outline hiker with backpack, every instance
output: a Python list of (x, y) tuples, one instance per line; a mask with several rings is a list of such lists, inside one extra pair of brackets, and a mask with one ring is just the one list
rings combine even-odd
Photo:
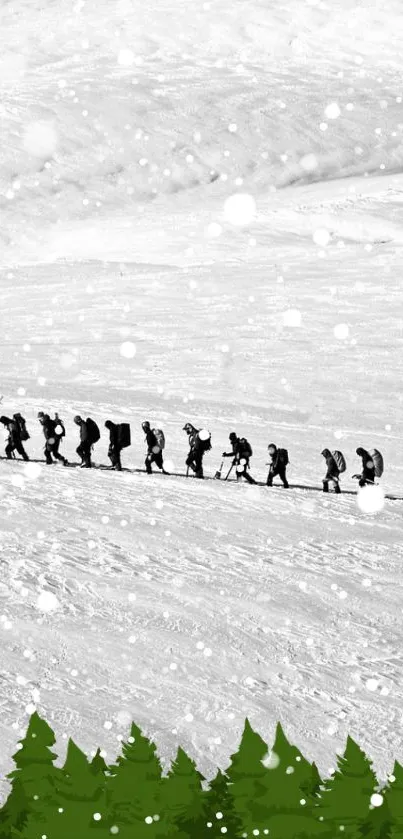
[[(44, 451), (46, 462), (49, 466), (56, 461), (61, 461), (65, 467), (68, 465), (68, 460), (59, 453), (59, 447), (62, 439), (65, 435), (65, 428), (57, 413), (52, 420), (49, 415), (41, 411), (38, 414), (38, 419), (42, 427), (45, 439), (45, 446)], [(54, 461), (52, 458), (52, 454), (55, 459)]]
[(22, 441), (29, 439), (29, 435), (26, 429), (24, 418), (19, 414), (14, 414), (12, 419), (5, 416), (0, 416), (0, 422), (4, 425), (8, 432), (8, 437), (5, 449), (5, 453), (8, 459), (12, 459), (14, 452), (17, 451), (21, 456), (24, 461), (28, 461), (29, 458), (24, 448)]
[(189, 452), (185, 462), (187, 467), (187, 476), (190, 468), (195, 472), (195, 476), (200, 479), (204, 479), (203, 468), (203, 459), (205, 452), (211, 449), (211, 433), (204, 429), (198, 430), (190, 423), (186, 423), (183, 429), (188, 434), (189, 444)]
[(356, 449), (356, 453), (362, 460), (362, 475), (356, 474), (351, 477), (358, 479), (361, 488), (369, 484), (374, 485), (376, 477), (380, 478), (383, 473), (383, 458), (380, 452), (376, 449), (368, 451), (361, 447)]
[(121, 451), (126, 447), (131, 445), (130, 425), (127, 423), (116, 424), (109, 420), (105, 422), (105, 427), (110, 431), (110, 441), (108, 451), (108, 456), (111, 461), (111, 468), (120, 471), (122, 470), (121, 457)]
[(93, 445), (100, 439), (100, 434), (99, 429), (95, 421), (88, 417), (87, 420), (83, 420), (80, 415), (75, 415), (74, 422), (80, 427), (80, 443), (76, 450), (77, 453), (81, 459), (81, 468), (91, 468), (92, 464), (91, 459), (91, 453)]
[(284, 488), (289, 488), (289, 486), (286, 475), (286, 468), (289, 462), (287, 450), (278, 448), (273, 442), (268, 447), (269, 455), (271, 459), (269, 464), (269, 471), (266, 483), (267, 486), (272, 487), (274, 477), (279, 476), (283, 484)]
[(340, 494), (341, 492), (339, 481), (340, 474), (345, 471), (346, 467), (344, 457), (341, 452), (336, 451), (332, 452), (328, 449), (324, 449), (321, 454), (326, 460), (327, 471), (325, 477), (322, 482), (323, 484), (323, 492), (329, 492), (329, 483), (333, 484), (335, 494)]
[(235, 464), (237, 481), (245, 478), (248, 483), (252, 484), (256, 484), (256, 482), (248, 472), (250, 458), (253, 454), (252, 447), (245, 437), (239, 438), (235, 432), (231, 432), (229, 438), (232, 448), (232, 452), (222, 452), (222, 458), (233, 457), (233, 467)]
[(144, 432), (147, 446), (147, 453), (145, 461), (145, 465), (147, 474), (152, 474), (152, 463), (155, 463), (160, 470), (166, 475), (170, 474), (165, 470), (163, 463), (163, 450), (165, 446), (165, 437), (163, 431), (160, 429), (151, 429), (149, 421), (144, 421), (142, 424), (142, 428)]

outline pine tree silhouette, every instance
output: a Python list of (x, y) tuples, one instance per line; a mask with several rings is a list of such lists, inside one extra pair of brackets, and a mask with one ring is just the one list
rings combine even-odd
[(322, 784), (322, 780), (315, 762), (314, 762), (308, 766), (310, 766), (309, 777), (307, 777), (307, 781), (304, 780), (301, 784), (301, 788), (304, 793), (306, 793), (309, 798), (314, 798), (318, 795), (320, 787)]
[[(200, 839), (206, 826), (207, 820), (205, 810), (205, 804), (206, 794), (203, 790), (202, 783), (205, 779), (196, 768), (195, 764), (183, 750), (179, 748), (175, 759), (171, 766), (167, 776), (163, 780), (162, 791), (160, 803), (161, 821), (157, 835), (165, 838), (178, 837), (178, 839)], [(166, 832), (161, 832), (164, 824)]]
[(26, 734), (21, 743), (21, 749), (12, 756), (17, 768), (7, 776), (11, 781), (11, 791), (5, 805), (0, 812), (0, 839), (9, 839), (13, 834), (18, 835), (23, 830), (29, 816), (40, 820), (40, 814), (47, 806), (55, 789), (55, 785), (60, 776), (60, 769), (56, 768), (53, 763), (56, 756), (50, 749), (55, 743), (54, 733), (48, 724), (35, 712), (30, 718)]
[(26, 820), (29, 809), (29, 802), (17, 778), (12, 784), (12, 788), (7, 799), (4, 803), (0, 811), (0, 839), (10, 839), (13, 830), (20, 830), (23, 826)]
[[(387, 804), (385, 801), (382, 806), (373, 808), (369, 813), (368, 817), (363, 823), (359, 831), (360, 839), (387, 839), (391, 839), (391, 815)], [(400, 834), (395, 834), (399, 839), (403, 839), (403, 830), (400, 828)]]
[(21, 839), (37, 839), (39, 827), (42, 832), (38, 835), (54, 836), (58, 839), (71, 839), (75, 836), (86, 837), (94, 823), (94, 814), (99, 813), (105, 820), (106, 812), (105, 776), (102, 769), (95, 771), (85, 755), (70, 738), (68, 745), (66, 760), (64, 765), (49, 797), (40, 812), (29, 815), (26, 824), (21, 832)]
[(267, 771), (262, 762), (268, 751), (267, 745), (258, 734), (252, 728), (248, 719), (246, 719), (241, 741), (237, 752), (231, 756), (231, 763), (225, 773), (230, 780), (230, 789), (234, 804), (235, 811), (240, 819), (245, 831), (249, 833), (249, 828), (252, 829), (251, 825), (255, 826), (257, 815), (260, 811), (258, 803), (265, 791), (264, 783)]
[(108, 771), (108, 767), (104, 759), (101, 755), (101, 750), (102, 749), (98, 748), (96, 753), (91, 761), (90, 765), (95, 774), (105, 773)]
[(205, 811), (205, 816), (207, 820), (206, 828), (203, 834), (199, 835), (213, 839), (222, 839), (223, 834), (222, 829), (226, 827), (226, 835), (232, 839), (241, 839), (243, 832), (242, 822), (235, 810), (233, 797), (230, 788), (228, 777), (219, 770), (214, 779), (209, 783), (209, 789), (206, 794)]
[(109, 822), (119, 827), (119, 839), (134, 835), (140, 839), (145, 836), (151, 839), (158, 834), (160, 818), (160, 798), (162, 786), (162, 770), (160, 761), (156, 753), (156, 745), (144, 736), (139, 728), (133, 722), (128, 740), (122, 747), (122, 755), (118, 757), (116, 764), (110, 768), (111, 776), (107, 782)]
[(250, 833), (254, 829), (258, 829), (260, 834), (269, 831), (270, 839), (298, 839), (320, 837), (323, 833), (323, 828), (315, 812), (316, 794), (320, 781), (320, 777), (316, 767), (309, 763), (297, 748), (289, 743), (280, 723), (278, 723), (272, 751), (266, 764), (267, 768), (263, 781), (264, 791), (257, 803), (254, 822), (248, 825)]
[(378, 785), (376, 777), (371, 767), (371, 762), (349, 735), (343, 756), (339, 756), (337, 762), (338, 767), (333, 776), (325, 781), (324, 788), (319, 797), (317, 812), (323, 819), (322, 823), (325, 829), (325, 839), (333, 839), (335, 834), (339, 835), (341, 825), (344, 839), (362, 839), (364, 826), (370, 827), (371, 804), (370, 800), (372, 795), (377, 792)]
[(382, 792), (390, 819), (390, 839), (403, 839), (403, 767), (399, 762), (395, 761), (391, 777), (395, 779), (393, 781), (389, 779), (385, 788)]

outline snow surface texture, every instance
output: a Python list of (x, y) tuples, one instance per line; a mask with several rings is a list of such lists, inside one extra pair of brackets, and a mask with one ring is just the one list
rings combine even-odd
[[(386, 459), (385, 491), (403, 494), (403, 463), (399, 454), (402, 364), (402, 133), (401, 48), (403, 21), (401, 2), (350, 2), (251, 2), (188, 3), (77, 2), (63, 18), (58, 2), (2, 2), (0, 14), (2, 41), (9, 46), (0, 61), (2, 240), (0, 378), (4, 413), (22, 410), (33, 436), (26, 450), (37, 457), (43, 444), (36, 411), (56, 409), (69, 425), (63, 452), (73, 459), (76, 442), (75, 413), (132, 422), (133, 446), (123, 456), (125, 466), (141, 466), (145, 456), (141, 420), (166, 429), (168, 461), (182, 471), (186, 449), (186, 419), (213, 431), (213, 451), (206, 456), (206, 471), (213, 475), (232, 429), (248, 437), (253, 445), (252, 475), (264, 479), (269, 441), (290, 449), (290, 482), (318, 488), (324, 474), (323, 447), (343, 449), (349, 465), (341, 486), (354, 490), (350, 475), (359, 469), (356, 446), (380, 447)], [(378, 516), (363, 513), (355, 496), (327, 497), (314, 490), (279, 490), (197, 481), (1, 462), (1, 771), (9, 771), (16, 741), (34, 707), (54, 725), (63, 756), (63, 736), (72, 735), (89, 753), (103, 744), (111, 761), (132, 718), (156, 739), (164, 761), (182, 744), (208, 776), (236, 749), (245, 715), (270, 743), (277, 719), (307, 756), (328, 773), (349, 732), (369, 753), (381, 778), (402, 755), (402, 503), (388, 500)], [(94, 461), (106, 461), (107, 439), (103, 436)]]

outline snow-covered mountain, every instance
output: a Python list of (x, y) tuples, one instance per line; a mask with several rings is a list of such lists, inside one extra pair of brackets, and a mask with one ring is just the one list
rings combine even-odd
[[(213, 475), (233, 429), (246, 435), (253, 445), (252, 475), (265, 479), (268, 442), (288, 447), (290, 481), (307, 489), (282, 490), (189, 480), (0, 462), (1, 537), (2, 771), (9, 771), (16, 740), (34, 706), (52, 722), (60, 739), (71, 734), (88, 752), (103, 743), (111, 760), (131, 718), (155, 736), (165, 760), (181, 742), (208, 776), (236, 747), (245, 715), (270, 741), (278, 718), (303, 751), (327, 773), (348, 731), (368, 750), (382, 776), (400, 754), (401, 678), (402, 502), (389, 500), (375, 516), (361, 509), (354, 494), (327, 498), (318, 491), (323, 473), (322, 447), (343, 449), (349, 463), (343, 488), (355, 490), (356, 446), (379, 447), (386, 456), (385, 492), (403, 496), (403, 457), (401, 449), (402, 305), (402, 178), (401, 3), (390, 2), (387, 16), (380, 2), (286, 2), (267, 9), (267, 2), (144, 3), (79, 1), (62, 12), (57, 2), (2, 2), (0, 20), (4, 49), (0, 61), (1, 170), (1, 330), (0, 377), (3, 414), (21, 410), (32, 432), (27, 451), (39, 457), (42, 445), (37, 410), (57, 410), (67, 423), (66, 455), (73, 460), (77, 431), (71, 420), (76, 413), (132, 422), (133, 447), (125, 453), (126, 466), (143, 466), (142, 420), (165, 427), (169, 466), (181, 472), (186, 454), (185, 420), (211, 428), (214, 448), (206, 458), (206, 472)], [(94, 458), (106, 462), (105, 433)]]

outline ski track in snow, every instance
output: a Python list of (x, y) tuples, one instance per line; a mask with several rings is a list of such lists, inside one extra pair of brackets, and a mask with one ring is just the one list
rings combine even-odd
[[(182, 470), (186, 451), (183, 424), (188, 419), (212, 429), (214, 449), (206, 458), (206, 471), (213, 475), (232, 429), (247, 435), (253, 446), (252, 474), (263, 481), (269, 441), (290, 449), (289, 481), (315, 488), (323, 475), (322, 447), (343, 449), (349, 465), (342, 486), (353, 491), (357, 445), (380, 447), (385, 457), (384, 491), (403, 494), (403, 462), (401, 458), (402, 294), (401, 56), (402, 13), (396, 1), (386, 16), (378, 4), (341, 2), (331, 11), (288, 0), (271, 13), (264, 2), (203, 4), (198, 12), (177, 0), (173, 27), (171, 4), (87, 4), (57, 26), (55, 5), (20, 1), (18, 8), (6, 3), (1, 12), (9, 51), (0, 59), (2, 139), (0, 170), (4, 220), (1, 232), (0, 378), (3, 414), (22, 410), (32, 435), (26, 450), (39, 458), (43, 444), (36, 418), (38, 409), (58, 410), (68, 424), (63, 453), (75, 460), (75, 413), (132, 422), (133, 445), (123, 456), (124, 466), (143, 467), (144, 445), (140, 424), (145, 418), (164, 427), (174, 470)], [(290, 737), (327, 775), (349, 732), (368, 752), (381, 779), (402, 754), (402, 502), (388, 500), (379, 515), (363, 515), (354, 496), (325, 497), (319, 492), (261, 487), (40, 466), (36, 475), (22, 465), (0, 461), (1, 772), (9, 771), (16, 742), (35, 706), (54, 725), (61, 757), (67, 735), (89, 752), (102, 745), (112, 761), (131, 718), (155, 738), (165, 763), (182, 744), (209, 778), (237, 747), (246, 714), (270, 745), (277, 719)], [(38, 120), (50, 122), (59, 138), (51, 165), (27, 153), (25, 129)], [(257, 211), (251, 225), (234, 229), (222, 213), (225, 197), (238, 189), (255, 195)], [(43, 590), (55, 594), (55, 611), (41, 613), (37, 599)], [(340, 102), (341, 116), (320, 129), (327, 103)], [(117, 54), (128, 42), (134, 50), (134, 66), (119, 67)], [(322, 248), (312, 241), (318, 227), (330, 232), (329, 244)], [(122, 358), (119, 347), (128, 340), (137, 346), (134, 359)], [(300, 312), (300, 327), (285, 326), (286, 311)], [(104, 434), (94, 461), (106, 462), (107, 441)], [(309, 172), (300, 161), (314, 153), (317, 166)], [(349, 326), (346, 339), (334, 337), (339, 324)]]

